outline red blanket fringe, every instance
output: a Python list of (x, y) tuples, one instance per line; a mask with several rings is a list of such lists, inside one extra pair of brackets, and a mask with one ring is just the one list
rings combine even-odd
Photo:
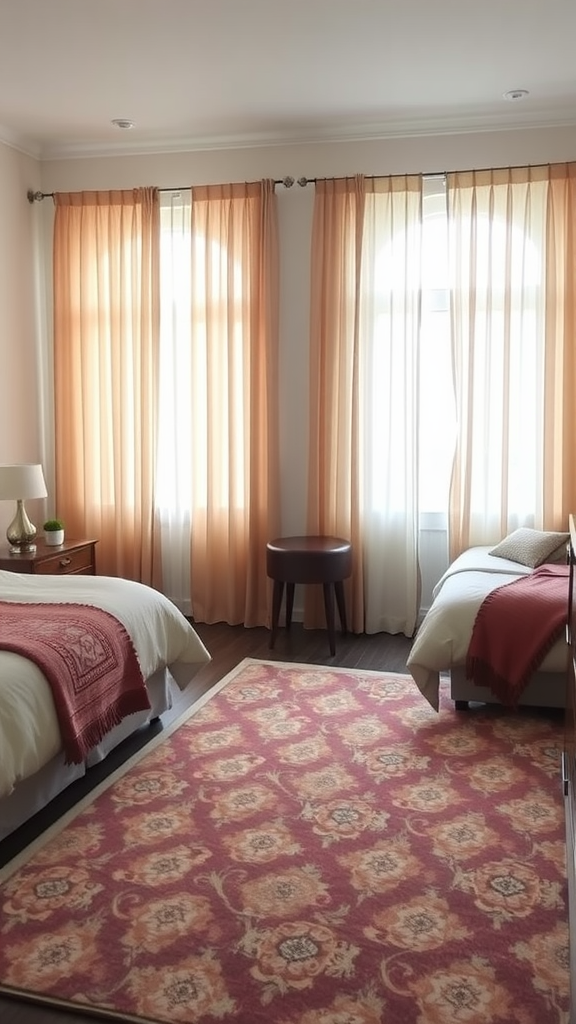
[(150, 708), (150, 701), (133, 643), (123, 624), (108, 612), (92, 606), (67, 603), (33, 603), (0, 602), (0, 648), (20, 655), (36, 663), (50, 684), (62, 737), (66, 763), (81, 763), (91, 748), (128, 714)]
[(476, 617), (466, 663), (466, 676), (478, 685), (489, 688), (503, 704), (515, 707), (532, 674), (538, 669), (546, 655), (560, 637), (567, 621), (569, 566), (545, 564), (523, 578), (504, 585), (491, 592), (484, 600)]

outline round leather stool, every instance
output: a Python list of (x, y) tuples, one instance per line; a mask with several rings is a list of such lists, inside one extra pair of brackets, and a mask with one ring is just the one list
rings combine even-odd
[(325, 611), (331, 655), (335, 655), (334, 596), (337, 604), (343, 635), (347, 630), (343, 580), (352, 574), (352, 547), (346, 539), (330, 536), (300, 536), (274, 539), (267, 544), (267, 576), (274, 580), (270, 648), (274, 647), (284, 588), (286, 583), (286, 629), (291, 626), (295, 584), (317, 583), (323, 585)]

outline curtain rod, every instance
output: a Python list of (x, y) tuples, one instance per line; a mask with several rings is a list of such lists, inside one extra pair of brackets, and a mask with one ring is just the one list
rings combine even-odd
[[(310, 184), (329, 179), (317, 177), (309, 178), (302, 176), (295, 180), (293, 176), (287, 176), (282, 179), (274, 179), (274, 185), (282, 185), (289, 190), (296, 183), (301, 187), (305, 187)], [(29, 203), (40, 202), (46, 198), (54, 198), (55, 192), (46, 193), (30, 189), (26, 192)], [(191, 184), (183, 186), (167, 187), (159, 188), (158, 192), (177, 192), (190, 189)], [(446, 172), (437, 172), (439, 173), (424, 175), (424, 177), (443, 177)], [(387, 175), (364, 175), (365, 178), (374, 179), (381, 177), (387, 177)]]
[[(552, 166), (552, 164), (546, 162), (535, 164), (507, 165), (491, 168), (475, 168), (453, 171), (422, 172), (422, 177), (427, 179), (438, 178), (446, 178), (448, 174), (453, 173), (469, 174), (489, 170), (521, 170), (526, 168)], [(274, 185), (282, 185), (289, 190), (296, 182), (301, 188), (320, 181), (330, 180), (325, 177), (313, 177), (309, 178), (302, 176), (295, 180), (293, 176), (287, 176), (282, 179), (274, 179)], [(46, 198), (53, 198), (55, 193), (46, 193), (29, 189), (26, 193), (29, 203), (39, 202)], [(190, 184), (184, 186), (159, 188), (158, 192), (179, 192), (190, 188)], [(369, 180), (387, 177), (392, 177), (396, 175), (362, 175)]]
[[(46, 198), (54, 198), (55, 192), (46, 193), (29, 189), (27, 192), (27, 197), (30, 204), (41, 201)], [(282, 185), (286, 188), (290, 188), (295, 184), (295, 179), (291, 176), (287, 176), (282, 179), (274, 179), (274, 185)], [(159, 192), (177, 192), (192, 188), (190, 184), (183, 186), (158, 188)], [(316, 181), (316, 179), (309, 179), (302, 177), (297, 182), (301, 187), (305, 187), (309, 183)]]

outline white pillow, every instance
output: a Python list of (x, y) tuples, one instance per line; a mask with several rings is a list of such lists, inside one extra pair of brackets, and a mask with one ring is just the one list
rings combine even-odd
[(488, 553), (494, 556), (509, 559), (531, 568), (535, 568), (548, 561), (564, 560), (562, 556), (569, 538), (568, 532), (564, 533), (559, 532), (543, 531), (527, 528), (519, 528), (507, 536)]

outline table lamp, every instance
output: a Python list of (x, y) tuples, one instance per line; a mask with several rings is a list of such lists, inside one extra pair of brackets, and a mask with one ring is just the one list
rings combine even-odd
[(37, 533), (36, 528), (30, 521), (26, 512), (24, 504), (25, 499), (47, 497), (47, 492), (41, 464), (21, 464), (19, 465), (0, 465), (0, 500), (16, 500), (17, 507), (15, 516), (8, 528), (6, 534), (11, 554), (32, 553), (36, 551), (35, 539)]

